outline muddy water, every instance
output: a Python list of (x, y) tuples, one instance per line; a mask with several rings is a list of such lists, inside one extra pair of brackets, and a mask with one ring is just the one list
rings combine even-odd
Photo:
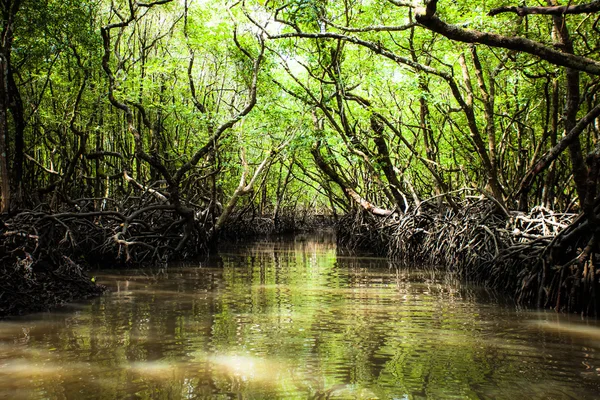
[(97, 273), (96, 279), (110, 287), (112, 293), (87, 303), (72, 305), (60, 311), (0, 323), (0, 399), (65, 399), (294, 398), (423, 399), (427, 398), (538, 399), (591, 399), (600, 397), (600, 323), (552, 313), (518, 310), (510, 302), (483, 291), (461, 286), (448, 277), (399, 269), (385, 260), (365, 257), (336, 257), (335, 245), (329, 238), (299, 238), (241, 245), (222, 249), (220, 256), (192, 265), (171, 265), (163, 271), (129, 271)]

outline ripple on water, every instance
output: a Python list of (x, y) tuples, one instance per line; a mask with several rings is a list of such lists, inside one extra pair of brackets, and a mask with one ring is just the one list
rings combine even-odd
[(168, 268), (166, 275), (135, 271), (97, 273), (97, 279), (113, 291), (98, 299), (51, 314), (41, 314), (20, 320), (0, 322), (0, 398), (54, 399), (71, 398), (308, 398), (472, 398), (495, 399), (596, 398), (600, 390), (600, 328), (596, 321), (583, 321), (548, 313), (517, 311), (508, 300), (486, 294), (481, 302), (478, 288), (459, 286), (454, 278), (396, 268), (385, 260), (372, 257), (336, 257), (334, 243), (305, 240), (298, 242), (269, 242), (232, 247), (218, 258), (198, 265), (188, 264)]

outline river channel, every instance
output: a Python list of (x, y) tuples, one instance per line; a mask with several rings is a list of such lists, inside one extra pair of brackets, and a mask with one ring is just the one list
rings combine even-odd
[(480, 288), (461, 285), (450, 276), (406, 269), (382, 258), (337, 255), (334, 239), (328, 235), (300, 236), (226, 246), (217, 254), (200, 263), (172, 265), (160, 270), (98, 271), (94, 279), (110, 288), (110, 292), (100, 298), (67, 306), (61, 310), (0, 322), (0, 398), (13, 399), (257, 399), (273, 398), (296, 399), (588, 399), (600, 398), (600, 325), (597, 320), (550, 312), (518, 309), (510, 300)]

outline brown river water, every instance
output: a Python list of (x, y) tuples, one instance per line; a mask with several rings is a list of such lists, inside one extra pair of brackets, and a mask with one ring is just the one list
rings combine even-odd
[(381, 258), (337, 255), (334, 239), (326, 235), (303, 236), (222, 247), (219, 255), (193, 264), (171, 265), (163, 270), (100, 271), (94, 274), (97, 280), (110, 288), (112, 292), (88, 302), (70, 305), (58, 311), (0, 322), (0, 399), (264, 399), (268, 398), (317, 399), (600, 399), (600, 324), (595, 320), (550, 312), (518, 309), (510, 300), (478, 288), (461, 285), (449, 276), (437, 276), (431, 272), (410, 271)]

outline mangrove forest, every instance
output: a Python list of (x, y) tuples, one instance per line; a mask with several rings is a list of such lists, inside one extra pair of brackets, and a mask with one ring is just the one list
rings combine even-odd
[(210, 0), (104, 1), (8, 0), (1, 2), (2, 28), (0, 51), (0, 156), (2, 316), (97, 293), (100, 289), (84, 275), (92, 265), (158, 265), (206, 256), (223, 240), (334, 225), (340, 249), (369, 251), (411, 265), (455, 272), (462, 280), (504, 290), (522, 305), (595, 315), (599, 310), (597, 270), (600, 238), (598, 180), (600, 165), (600, 2), (509, 6), (501, 2), (455, 4), (442, 1), (332, 1), (316, 0), (219, 2)]
[(600, 91), (600, 1), (298, 0), (0, 0), (0, 397), (32, 399), (294, 398), (495, 399), (597, 398), (600, 388)]
[(102, 291), (85, 273), (92, 266), (154, 266), (206, 257), (224, 240), (334, 226), (340, 250), (366, 250), (412, 266), (455, 273), (459, 279), (508, 292), (522, 305), (595, 315), (599, 312), (600, 198), (597, 191), (600, 166), (600, 2), (577, 4), (507, 5), (501, 2), (456, 4), (432, 0), (426, 2), (293, 0), (289, 1), (102, 1), (3, 0), (0, 54), (0, 155), (2, 315), (16, 314)]
[(332, 1), (315, 0), (222, 2), (209, 0), (103, 1), (6, 0), (1, 3), (2, 29), (0, 52), (0, 156), (2, 315), (9, 315), (100, 292), (84, 273), (92, 265), (158, 265), (206, 256), (221, 240), (334, 226), (340, 248), (370, 251), (410, 265), (455, 272), (461, 279), (505, 291), (523, 305), (594, 315), (598, 313), (600, 210), (598, 183), (600, 167), (600, 2), (577, 4), (507, 5), (500, 2), (454, 4), (441, 1)]

